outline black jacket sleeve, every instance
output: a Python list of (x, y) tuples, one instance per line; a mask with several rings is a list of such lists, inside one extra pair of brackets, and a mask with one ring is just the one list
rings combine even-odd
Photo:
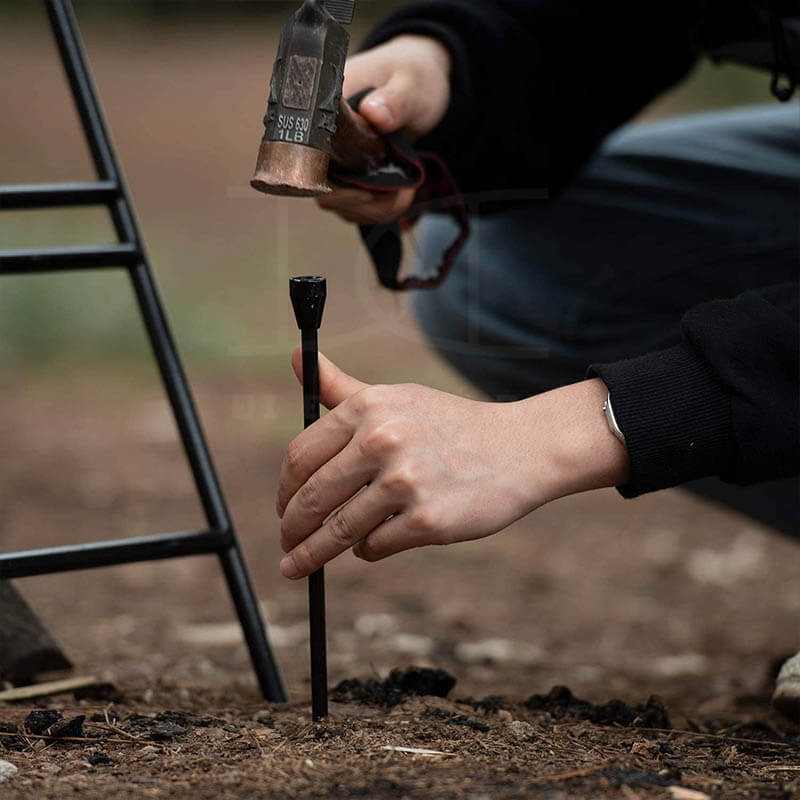
[(800, 472), (800, 333), (798, 321), (799, 284), (794, 282), (745, 293), (736, 298), (705, 303), (692, 308), (682, 319), (682, 342), (671, 349), (620, 362), (593, 366), (589, 375), (600, 375), (610, 390), (615, 414), (626, 439), (631, 466), (630, 482), (619, 490), (626, 498), (715, 474), (729, 482), (743, 484), (791, 476)]
[(439, 153), (450, 166), (463, 192), (541, 189), (555, 191), (575, 175), (605, 136), (686, 74), (696, 59), (693, 35), (701, 0), (472, 0), (427, 0), (404, 5), (366, 39), (366, 48), (407, 32), (434, 36), (444, 43), (453, 57), (451, 105), (444, 121), (419, 146)]

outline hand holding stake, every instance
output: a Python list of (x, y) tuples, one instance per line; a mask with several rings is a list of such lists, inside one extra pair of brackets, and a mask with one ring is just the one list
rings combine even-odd
[[(326, 297), (326, 280), (321, 277), (297, 277), (290, 280), (290, 295), (297, 323), (301, 332), (303, 375), (304, 423), (306, 429), (319, 419), (320, 392), (318, 358), (318, 331), (321, 325)], [(320, 569), (309, 576), (309, 612), (312, 696), (312, 719), (316, 722), (328, 715), (325, 598), (324, 569)]]

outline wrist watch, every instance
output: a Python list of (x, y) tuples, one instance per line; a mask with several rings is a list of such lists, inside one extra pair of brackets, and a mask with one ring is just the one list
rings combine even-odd
[(609, 428), (616, 438), (625, 443), (625, 437), (618, 424), (613, 410), (610, 393), (609, 391), (606, 401), (604, 402), (603, 409)]

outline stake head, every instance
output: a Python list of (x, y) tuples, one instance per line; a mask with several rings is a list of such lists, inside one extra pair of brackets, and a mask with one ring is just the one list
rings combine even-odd
[(318, 276), (303, 276), (290, 279), (290, 295), (298, 327), (301, 331), (312, 330), (318, 330), (321, 326), (326, 297), (326, 278)]

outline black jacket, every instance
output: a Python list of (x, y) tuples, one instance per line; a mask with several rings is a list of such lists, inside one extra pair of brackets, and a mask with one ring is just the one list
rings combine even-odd
[[(444, 156), (464, 192), (545, 188), (555, 193), (578, 173), (606, 135), (629, 119), (658, 94), (684, 77), (701, 54), (740, 61), (771, 69), (773, 92), (785, 96), (800, 78), (800, 0), (428, 0), (408, 4), (388, 18), (366, 41), (368, 47), (403, 33), (429, 34), (445, 44), (453, 57), (452, 101), (444, 121), (419, 144)], [(749, 292), (738, 298), (713, 301), (691, 309), (681, 322), (681, 345), (636, 359), (591, 368), (610, 388), (617, 417), (626, 436), (631, 465), (631, 481), (620, 490), (628, 497), (713, 474), (739, 484), (793, 475), (800, 471), (800, 335), (798, 331), (798, 283)]]
[(365, 41), (368, 48), (404, 32), (435, 36), (447, 46), (453, 59), (452, 100), (446, 119), (419, 146), (445, 155), (463, 192), (543, 188), (555, 192), (573, 177), (609, 133), (628, 120), (656, 96), (686, 76), (701, 53), (771, 68), (777, 85), (800, 81), (800, 0), (557, 0), (421, 0), (409, 3), (386, 19)]

